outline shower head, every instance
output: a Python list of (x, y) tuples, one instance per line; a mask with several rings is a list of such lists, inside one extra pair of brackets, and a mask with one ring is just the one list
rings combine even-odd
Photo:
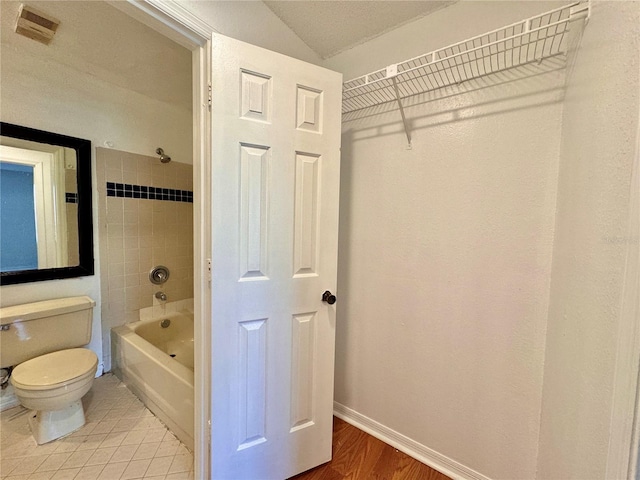
[(167, 155), (165, 155), (164, 151), (162, 148), (158, 147), (156, 150), (156, 152), (159, 156), (160, 154), (160, 161), (163, 163), (168, 163), (171, 161), (171, 157)]

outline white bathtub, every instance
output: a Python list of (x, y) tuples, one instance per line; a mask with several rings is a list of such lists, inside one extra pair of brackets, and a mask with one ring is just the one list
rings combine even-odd
[[(143, 402), (158, 418), (166, 424), (187, 447), (193, 450), (194, 422), (193, 315), (186, 312), (166, 314), (159, 318), (132, 323), (112, 329), (112, 356), (114, 367), (114, 372)], [(162, 320), (170, 320), (170, 325), (164, 329), (161, 325)]]

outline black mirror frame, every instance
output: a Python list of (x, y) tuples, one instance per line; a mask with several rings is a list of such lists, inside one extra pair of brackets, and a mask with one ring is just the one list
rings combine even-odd
[(75, 266), (7, 272), (0, 272), (0, 285), (7, 285), (94, 275), (93, 231), (92, 212), (91, 144), (89, 140), (81, 139), (2, 122), (0, 122), (0, 135), (20, 139), (70, 148), (76, 151), (77, 161), (78, 223), (79, 265)]

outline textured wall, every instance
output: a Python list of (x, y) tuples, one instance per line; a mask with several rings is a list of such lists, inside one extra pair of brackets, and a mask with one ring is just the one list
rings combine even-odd
[(157, 146), (161, 146), (177, 161), (192, 164), (191, 53), (102, 1), (46, 1), (29, 4), (59, 19), (61, 23), (53, 40), (46, 46), (13, 32), (20, 1), (2, 1), (0, 5), (0, 33), (2, 90), (0, 94), (3, 121), (89, 139), (96, 146), (104, 146), (105, 141), (112, 142), (114, 147), (141, 154), (153, 155)]
[[(338, 321), (337, 332), (336, 401), (490, 478), (519, 479), (535, 478), (543, 378), (544, 349), (552, 255), (564, 74), (548, 62), (536, 68), (496, 75), (417, 99), (407, 112), (413, 132), (413, 150), (407, 150), (398, 111), (344, 123), (343, 129)], [(484, 17), (476, 13), (480, 2), (461, 3), (435, 13), (432, 22), (442, 22), (442, 14), (457, 25), (457, 38), (482, 31)], [(405, 38), (405, 42), (434, 44), (427, 19), (423, 19), (423, 38)], [(530, 15), (531, 5), (510, 4), (512, 17)], [(397, 60), (403, 60), (401, 43), (397, 43)]]
[(568, 82), (563, 117), (557, 214), (546, 353), (538, 478), (544, 479), (596, 479), (605, 478), (611, 416), (612, 395), (626, 248), (637, 248), (638, 239), (627, 238), (629, 194), (638, 120), (640, 15), (640, 2), (596, 2)]

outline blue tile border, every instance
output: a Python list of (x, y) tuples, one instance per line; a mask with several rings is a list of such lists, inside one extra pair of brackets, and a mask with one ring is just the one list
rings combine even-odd
[(158, 187), (136, 185), (110, 182), (107, 182), (107, 197), (118, 197), (140, 199), (145, 199), (193, 203), (193, 192), (191, 191)]
[(76, 193), (65, 192), (65, 201), (66, 203), (77, 204), (78, 202), (78, 194)]

